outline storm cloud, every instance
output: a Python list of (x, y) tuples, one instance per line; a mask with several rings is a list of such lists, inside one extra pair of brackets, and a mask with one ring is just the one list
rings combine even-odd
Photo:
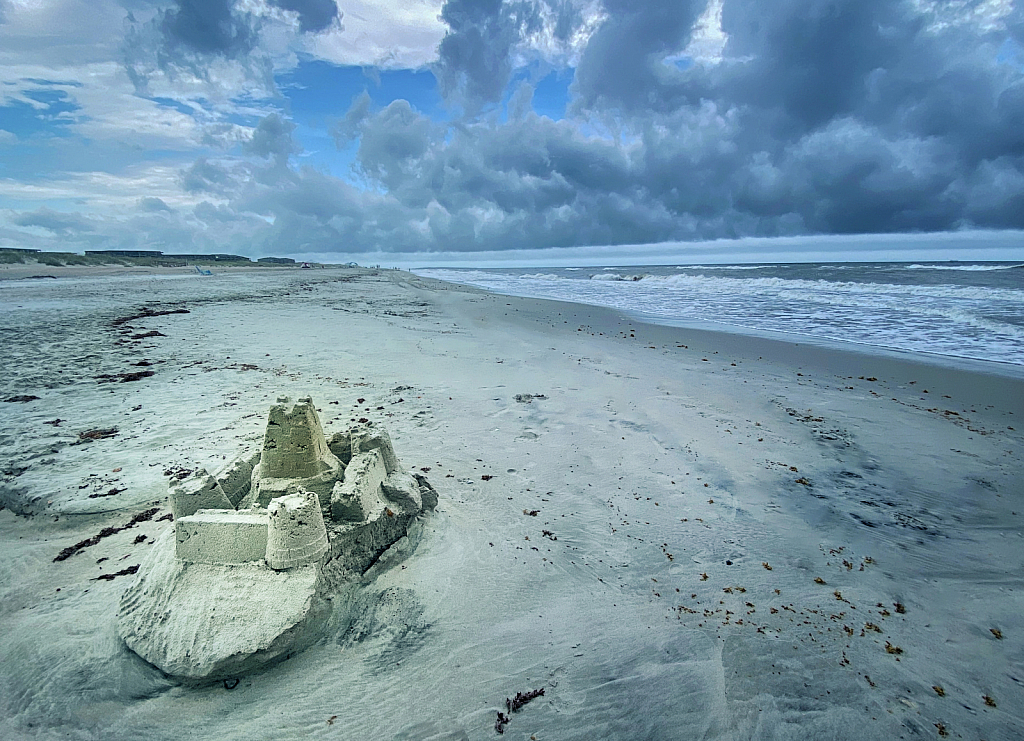
[[(360, 217), (349, 215), (347, 236), (364, 249), (494, 249), (805, 234), (937, 231), (964, 228), (1024, 228), (1024, 82), (1020, 65), (999, 59), (1009, 34), (1008, 25), (939, 24), (912, 4), (878, 0), (788, 0), (768, 6), (753, 0), (725, 0), (722, 13), (723, 59), (708, 65), (682, 59), (704, 2), (613, 2), (603, 7), (606, 16), (582, 53), (571, 90), (570, 116), (557, 122), (534, 114), (464, 119), (451, 126), (439, 125), (400, 100), (374, 113), (363, 97), (343, 116), (348, 138), (359, 140), (356, 169), (383, 194), (360, 213), (381, 230), (372, 235), (355, 227)], [(442, 90), (475, 102), (475, 110), (505, 94), (511, 78), (515, 44), (540, 16), (535, 5), (450, 1), (442, 14), (452, 29), (441, 46), (438, 73)]]
[(509, 2), (502, 0), (448, 0), (442, 9), (441, 18), (449, 29), (438, 49), (439, 59), (435, 69), (442, 94), (447, 98), (462, 103), (472, 113), (476, 113), (484, 104), (497, 102), (503, 95), (512, 73), (512, 53), (515, 46), (525, 36), (538, 30), (541, 25), (538, 5), (528, 0)]
[[(732, 238), (1024, 228), (1024, 16), (1018, 4), (911, 0), (726, 0), (710, 5), (704, 0), (450, 0), (439, 11), (446, 30), (431, 68), (445, 111), (428, 111), (401, 97), (381, 102), (368, 92), (319, 100), (328, 132), (347, 155), (347, 171), (311, 165), (283, 96), (266, 39), (271, 18), (230, 0), (177, 0), (142, 22), (128, 22), (125, 68), (143, 83), (158, 71), (189, 72), (201, 81), (226, 64), (267, 81), (267, 96), (243, 128), (226, 118), (202, 124), (208, 146), (180, 165), (175, 178), (180, 194), (154, 193), (167, 208), (140, 199), (151, 237), (170, 223), (172, 238), (220, 239), (222, 251), (294, 253), (515, 250)], [(274, 0), (269, 6), (286, 12), (299, 36), (340, 28), (340, 12), (333, 0)], [(76, 219), (37, 209), (18, 214), (11, 224), (40, 228), (74, 243)], [(540, 82), (550, 71), (570, 79), (561, 114), (539, 115)], [(82, 239), (131, 239), (119, 220), (94, 214), (82, 223)], [(707, 44), (709, 23), (722, 43)], [(210, 138), (220, 125), (230, 136)]]

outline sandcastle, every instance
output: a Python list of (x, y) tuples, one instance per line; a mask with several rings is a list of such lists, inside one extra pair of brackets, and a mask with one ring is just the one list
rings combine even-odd
[(331, 597), (342, 587), (355, 581), (406, 533), (419, 514), (436, 506), (438, 496), (423, 476), (403, 472), (386, 431), (370, 423), (326, 438), (313, 403), (308, 396), (293, 404), (285, 397), (271, 408), (261, 451), (232, 461), (213, 475), (201, 469), (169, 485), (175, 527), (160, 537), (121, 601), (118, 617), (119, 634), (131, 650), (169, 675), (195, 681), (235, 677), (299, 650), (317, 638), (331, 611)]

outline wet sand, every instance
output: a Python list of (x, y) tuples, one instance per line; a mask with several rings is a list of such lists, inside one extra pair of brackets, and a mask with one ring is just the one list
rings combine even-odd
[[(1024, 734), (1021, 450), (1024, 385), (1013, 369), (794, 342), (649, 324), (596, 308), (492, 295), (399, 272), (350, 269), (187, 276), (134, 275), (0, 282), (5, 366), (0, 398), (40, 397), (1, 403), (0, 510), (0, 734), (5, 738), (495, 738), (494, 719), (516, 693), (545, 688), (504, 727), (510, 738), (889, 738), (942, 735), (1014, 739)], [(351, 624), (342, 622), (318, 645), (233, 687), (181, 688), (127, 651), (114, 634), (117, 603), (132, 574), (100, 579), (134, 566), (169, 522), (165, 471), (217, 463), (258, 442), (266, 407), (285, 394), (314, 397), (328, 432), (363, 417), (384, 423), (404, 464), (426, 474), (442, 499), (401, 554), (368, 575)], [(158, 512), (55, 563), (58, 552), (156, 507)], [(143, 308), (190, 312), (134, 318)], [(82, 442), (81, 433), (117, 429), (112, 435)]]

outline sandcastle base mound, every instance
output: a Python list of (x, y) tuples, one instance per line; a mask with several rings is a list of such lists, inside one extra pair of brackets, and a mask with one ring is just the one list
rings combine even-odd
[(125, 593), (120, 610), (120, 634), (129, 648), (168, 674), (182, 679), (211, 681), (243, 675), (279, 659), (314, 642), (330, 609), (317, 591), (318, 572), (314, 564), (282, 573), (262, 566), (257, 562), (232, 565), (190, 563), (174, 558), (174, 533), (168, 532), (159, 538), (139, 572), (144, 575)]

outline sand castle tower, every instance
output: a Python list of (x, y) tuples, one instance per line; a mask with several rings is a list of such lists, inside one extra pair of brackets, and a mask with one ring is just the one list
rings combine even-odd
[(315, 562), (325, 555), (328, 549), (328, 537), (318, 498), (315, 493), (300, 488), (293, 493), (274, 499), (268, 507), (269, 525), (266, 553), (266, 563), (275, 570), (283, 570)]
[(334, 483), (342, 474), (345, 466), (329, 449), (319, 418), (310, 397), (304, 397), (292, 406), (288, 397), (282, 397), (270, 410), (260, 461), (253, 469), (250, 501), (266, 508), (272, 499), (285, 495), (299, 486), (315, 493), (324, 506), (329, 506), (331, 491)]

